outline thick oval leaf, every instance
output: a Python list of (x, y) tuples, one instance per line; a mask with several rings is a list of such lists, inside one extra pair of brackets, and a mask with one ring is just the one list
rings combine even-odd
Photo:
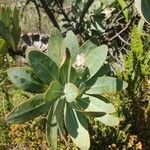
[[(76, 112), (68, 105), (67, 104), (66, 113), (66, 118), (65, 116), (66, 123), (65, 121), (67, 130), (71, 136), (72, 139), (75, 144), (82, 150), (88, 150), (90, 146), (90, 141), (89, 134), (87, 129), (88, 127), (87, 128), (87, 123), (83, 115), (79, 113), (77, 115)], [(84, 138), (84, 143), (83, 141)]]
[(113, 113), (117, 111), (116, 110), (113, 104), (108, 102), (105, 102), (103, 98), (104, 97), (99, 97), (99, 98), (97, 97), (85, 95), (84, 95), (80, 98), (82, 99), (77, 100), (77, 103), (81, 109), (81, 110), (78, 111), (83, 111), (84, 113), (88, 112), (86, 113), (92, 113), (92, 112), (98, 115), (98, 112), (100, 112), (100, 116), (101, 116), (101, 112), (109, 113)]
[(78, 135), (77, 128), (78, 130), (78, 124), (76, 118), (76, 117), (72, 108), (70, 104), (68, 103), (67, 103), (65, 108), (64, 117), (65, 115), (64, 121), (65, 119), (65, 124), (66, 128), (70, 135), (74, 138), (76, 138)]
[(95, 49), (97, 46), (89, 40), (87, 41), (82, 45), (81, 45), (80, 49), (80, 53), (88, 54), (91, 50)]
[(64, 99), (60, 99), (57, 104), (55, 112), (56, 120), (57, 120), (57, 124), (61, 134), (64, 136), (65, 136), (65, 131), (64, 118), (64, 114), (65, 104), (65, 100)]
[(149, 23), (150, 23), (150, 8), (149, 10), (150, 6), (150, 1), (148, 0), (135, 0), (135, 5), (139, 12), (145, 20)]
[(51, 35), (49, 39), (48, 46), (48, 55), (51, 59), (52, 60), (58, 65), (56, 66), (60, 66), (63, 59), (64, 54), (65, 50), (63, 43), (63, 37), (59, 30), (55, 28), (54, 28), (51, 33)]
[(54, 80), (56, 81), (52, 81), (49, 88), (46, 90), (45, 95), (45, 100), (46, 102), (58, 100), (57, 99), (62, 96), (60, 95), (63, 95), (63, 90), (62, 86), (57, 82), (59, 81)]
[(19, 88), (26, 91), (40, 93), (44, 91), (44, 88), (42, 84), (43, 84), (39, 78), (35, 75), (31, 69), (20, 67), (13, 67), (15, 68), (11, 68), (7, 70), (7, 72), (8, 76), (12, 83), (16, 85)]
[(33, 68), (34, 71), (37, 75), (45, 84), (49, 84), (51, 81), (55, 79), (55, 80), (59, 78), (57, 77), (58, 73), (58, 68), (56, 64), (46, 55), (43, 53), (39, 51), (33, 50), (29, 50), (31, 51), (27, 52), (27, 56), (32, 68)]
[(48, 110), (51, 105), (50, 103), (45, 103), (44, 99), (44, 95), (43, 94), (39, 94), (39, 95), (34, 96), (25, 102), (21, 104), (15, 108), (10, 112), (6, 118), (6, 122), (11, 123), (23, 123), (30, 120), (35, 118), (43, 114), (48, 111)]
[(64, 40), (64, 43), (65, 47), (69, 49), (71, 55), (71, 59), (74, 60), (75, 60), (76, 56), (77, 56), (78, 53), (79, 55), (79, 45), (78, 40), (76, 36), (72, 31), (68, 31), (66, 36)]
[[(77, 130), (78, 134), (79, 135), (75, 138), (72, 137), (73, 142), (82, 150), (88, 150), (90, 147), (90, 138), (88, 130), (88, 125), (86, 119), (81, 113), (77, 112), (75, 112), (77, 121), (78, 122), (78, 126), (79, 126)], [(84, 143), (83, 141), (84, 138)]]
[(85, 61), (86, 66), (89, 70), (90, 75), (89, 79), (90, 78), (95, 75), (98, 70), (100, 69), (104, 62), (107, 56), (108, 49), (107, 45), (102, 45), (98, 47), (89, 52), (86, 57), (86, 63)]
[(123, 90), (127, 87), (127, 83), (122, 80), (116, 79), (118, 78), (110, 77), (99, 77), (94, 84), (94, 85), (91, 86), (91, 88), (89, 87), (90, 89), (87, 91), (85, 92), (88, 94), (96, 94), (109, 93), (113, 93), (118, 91)]
[(116, 117), (109, 114), (107, 114), (101, 117), (95, 118), (97, 120), (108, 126), (115, 126), (119, 124), (119, 118)]
[(54, 115), (54, 107), (52, 106), (49, 111), (48, 116), (48, 118), (46, 126), (46, 135), (49, 146), (52, 150), (57, 150), (57, 129), (58, 131), (57, 126), (56, 117)]
[(70, 103), (74, 101), (75, 101), (75, 100), (79, 94), (79, 90), (78, 89), (75, 85), (71, 83), (67, 83), (65, 86), (64, 91), (66, 99), (66, 101)]
[(110, 64), (104, 64), (99, 70), (91, 79), (86, 82), (86, 85), (89, 87), (93, 85), (96, 81), (98, 77), (101, 77), (109, 75), (110, 71), (111, 73), (111, 69), (109, 65)]

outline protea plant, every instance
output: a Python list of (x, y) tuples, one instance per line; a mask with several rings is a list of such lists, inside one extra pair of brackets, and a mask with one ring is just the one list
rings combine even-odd
[(102, 96), (107, 93), (114, 92), (124, 89), (128, 86), (124, 81), (111, 77), (106, 76), (107, 66), (103, 64), (107, 56), (108, 48), (105, 44), (98, 47), (89, 41), (85, 42), (80, 48), (76, 37), (70, 30), (64, 39), (58, 30), (54, 29), (52, 32), (49, 40), (48, 53), (45, 54), (37, 50), (31, 49), (27, 51), (26, 56), (30, 68), (16, 67), (8, 69), (8, 75), (10, 80), (20, 89), (37, 94), (28, 100), (19, 105), (10, 112), (6, 118), (7, 123), (23, 123), (41, 115), (47, 115), (46, 133), (49, 146), (53, 149), (57, 149), (57, 136), (58, 130), (65, 139), (67, 133), (69, 134), (74, 143), (82, 150), (87, 150), (90, 146), (90, 139), (88, 129), (87, 116), (95, 117), (95, 119), (109, 126), (113, 126), (118, 125), (119, 119), (112, 113), (116, 112), (114, 105), (107, 100), (108, 99)]

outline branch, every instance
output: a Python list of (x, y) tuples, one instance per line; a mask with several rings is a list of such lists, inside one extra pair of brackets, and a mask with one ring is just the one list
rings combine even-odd
[(41, 33), (41, 16), (38, 4), (36, 0), (33, 0), (33, 2), (36, 8), (38, 16), (39, 24), (39, 29)]
[(88, 11), (88, 10), (94, 1), (95, 0), (88, 0), (88, 1), (85, 5), (82, 12), (81, 11), (81, 15), (79, 19), (79, 24), (82, 24), (83, 20), (85, 16)]
[(90, 7), (94, 1), (95, 0), (88, 0), (88, 1), (85, 5), (82, 12), (81, 13), (79, 20), (79, 22), (76, 27), (76, 30), (78, 30), (80, 26), (83, 22), (84, 18)]
[(114, 37), (109, 38), (108, 42), (109, 40), (109, 42), (113, 40), (118, 37), (118, 35), (122, 34), (125, 30), (126, 32), (126, 28), (127, 30), (132, 22), (131, 21), (130, 19), (129, 21), (123, 29), (118, 33), (113, 36)]
[(59, 24), (58, 23), (50, 9), (49, 9), (45, 0), (40, 0), (41, 3), (44, 10), (47, 14), (49, 18), (55, 27), (60, 30)]
[(113, 27), (114, 23), (118, 17), (121, 13), (132, 5), (134, 1), (132, 0), (126, 7), (119, 11), (113, 19), (110, 25), (109, 24), (109, 29), (111, 29)]
[(64, 10), (63, 6), (61, 5), (63, 4), (59, 4), (61, 3), (57, 0), (56, 1), (56, 3), (63, 15), (66, 20), (70, 23), (70, 20), (68, 16)]

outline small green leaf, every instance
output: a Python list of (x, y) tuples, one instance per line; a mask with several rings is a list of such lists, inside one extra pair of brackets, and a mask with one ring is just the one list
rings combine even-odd
[(144, 64), (146, 64), (150, 65), (150, 50), (148, 50), (145, 55), (144, 60)]
[(11, 68), (7, 70), (7, 72), (8, 76), (12, 83), (16, 85), (19, 88), (26, 91), (40, 93), (44, 91), (44, 86), (42, 84), (41, 80), (35, 75), (31, 69), (20, 67), (13, 67), (15, 68)]
[[(126, 8), (127, 6), (126, 2), (124, 1), (126, 0), (118, 0), (119, 3), (122, 9)], [(123, 12), (123, 13), (125, 17), (126, 21), (128, 21), (129, 14), (128, 9), (125, 9)]]
[(107, 56), (108, 48), (106, 45), (101, 45), (103, 46), (100, 46), (94, 49), (87, 54), (86, 59), (86, 66), (89, 70), (90, 76), (90, 78), (95, 75), (98, 70), (100, 69), (104, 62)]
[(46, 126), (46, 135), (49, 146), (51, 149), (52, 150), (57, 150), (57, 129), (58, 131), (57, 126), (56, 117), (54, 115), (54, 109), (53, 105), (50, 109), (48, 114), (48, 118)]
[(100, 96), (98, 97), (97, 95), (97, 97), (85, 95), (84, 95), (80, 98), (82, 99), (77, 100), (77, 104), (80, 106), (82, 112), (87, 113), (85, 112), (89, 113), (96, 112), (96, 113), (100, 112), (100, 116), (101, 116), (101, 112), (109, 113), (113, 113), (117, 111), (116, 110), (113, 104), (109, 102), (105, 102), (106, 100), (104, 102), (104, 98)]
[(107, 114), (101, 117), (95, 118), (97, 120), (108, 126), (115, 126), (119, 124), (119, 118), (116, 117), (109, 114)]
[(46, 90), (45, 95), (45, 100), (46, 102), (53, 101), (57, 100), (60, 96), (61, 98), (61, 96), (63, 93), (63, 89), (59, 83), (57, 82), (59, 81), (54, 80), (56, 81), (52, 81), (48, 89)]
[(8, 45), (5, 41), (4, 39), (0, 38), (0, 55), (6, 55), (6, 54), (8, 50)]
[(47, 112), (49, 108), (52, 105), (49, 103), (45, 103), (44, 99), (43, 94), (39, 94), (39, 95), (34, 96), (26, 101), (22, 103), (11, 111), (7, 116), (6, 118), (6, 122), (11, 123), (23, 123), (27, 121), (31, 120)]
[(58, 65), (56, 66), (60, 66), (62, 62), (65, 50), (63, 43), (63, 37), (59, 30), (55, 28), (54, 28), (51, 33), (51, 35), (49, 39), (48, 48), (48, 55), (51, 59), (52, 60)]
[(52, 80), (56, 80), (58, 79), (57, 75), (58, 77), (58, 68), (56, 64), (46, 55), (43, 53), (39, 51), (33, 50), (29, 50), (31, 51), (27, 52), (27, 57), (34, 71), (37, 75), (44, 83), (49, 85), (49, 84)]
[(77, 72), (74, 67), (71, 67), (70, 78), (69, 82), (70, 82), (74, 84), (76, 84), (79, 80), (79, 76)]
[(100, 77), (96, 79), (98, 80), (93, 84), (95, 85), (92, 85), (88, 91), (85, 92), (88, 94), (96, 94), (109, 93), (113, 93), (118, 91), (123, 90), (127, 87), (127, 83), (122, 80), (116, 79), (118, 78), (110, 77)]
[(79, 90), (78, 89), (75, 85), (71, 83), (67, 83), (65, 86), (64, 91), (66, 99), (66, 101), (70, 103), (74, 101), (75, 101), (75, 100), (79, 94)]
[(71, 55), (71, 59), (74, 60), (75, 60), (76, 57), (80, 50), (79, 49), (79, 45), (78, 40), (76, 36), (72, 31), (68, 31), (66, 36), (64, 40), (65, 47), (69, 49)]

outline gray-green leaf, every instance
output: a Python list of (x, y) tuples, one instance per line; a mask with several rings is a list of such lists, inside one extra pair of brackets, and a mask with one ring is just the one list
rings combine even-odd
[(86, 112), (88, 113), (97, 112), (97, 113), (99, 112), (112, 113), (116, 112), (116, 110), (113, 104), (108, 102), (103, 102), (105, 101), (97, 97), (85, 95), (83, 95), (77, 102), (80, 107), (81, 107), (83, 112), (86, 113)]
[(51, 34), (48, 44), (48, 55), (51, 59), (52, 60), (58, 65), (56, 66), (60, 66), (62, 62), (65, 50), (63, 43), (63, 37), (59, 30), (55, 28), (54, 28), (51, 33)]
[(56, 117), (54, 115), (54, 109), (55, 108), (51, 107), (48, 114), (48, 118), (46, 126), (46, 135), (49, 146), (52, 150), (57, 150), (57, 132), (58, 128), (57, 127)]
[(64, 117), (65, 121), (65, 124), (66, 128), (70, 135), (74, 138), (76, 138), (78, 135), (77, 128), (78, 130), (78, 124), (76, 118), (76, 117), (72, 108), (70, 104), (68, 103), (67, 102), (64, 114), (65, 118)]
[(86, 57), (86, 66), (89, 70), (90, 76), (90, 78), (95, 75), (98, 70), (100, 69), (104, 62), (107, 56), (108, 48), (106, 45), (102, 45), (98, 47), (89, 52)]
[(145, 20), (149, 23), (150, 23), (150, 8), (149, 10), (150, 6), (150, 1), (148, 0), (135, 0), (135, 5), (139, 12)]
[(78, 89), (75, 85), (71, 83), (67, 83), (65, 86), (64, 90), (66, 101), (70, 103), (74, 101), (75, 101), (75, 100), (79, 94), (79, 90)]
[(31, 120), (39, 116), (48, 111), (48, 110), (51, 105), (50, 103), (45, 103), (44, 99), (44, 95), (43, 94), (39, 94), (39, 95), (34, 96), (28, 100), (24, 102), (15, 108), (10, 112), (6, 118), (6, 121), (9, 123), (23, 123), (27, 121)]
[(65, 135), (65, 131), (64, 118), (64, 113), (65, 103), (65, 99), (59, 99), (59, 100), (56, 107), (55, 114), (58, 126), (58, 127), (60, 131), (63, 136)]
[[(85, 119), (84, 121), (84, 118), (81, 113), (80, 115), (78, 112), (78, 116), (76, 113), (71, 107), (68, 103), (66, 110), (66, 118), (65, 116), (66, 123), (65, 121), (67, 130), (71, 136), (72, 139), (75, 144), (82, 150), (88, 150), (90, 146), (90, 141), (89, 134), (87, 128), (87, 123)], [(83, 141), (84, 138), (84, 143)]]
[(97, 120), (108, 126), (115, 126), (119, 124), (119, 118), (109, 114), (107, 114), (101, 117), (95, 118)]
[(80, 49), (80, 53), (88, 54), (91, 50), (95, 49), (97, 46), (89, 40), (87, 41), (82, 45), (81, 45)]
[(58, 68), (56, 64), (46, 55), (43, 53), (39, 51), (33, 50), (29, 50), (31, 51), (27, 52), (27, 56), (32, 68), (33, 68), (34, 71), (37, 75), (44, 83), (49, 85), (49, 84), (52, 80), (56, 80), (58, 79), (57, 75), (58, 77)]
[(35, 75), (31, 69), (20, 67), (13, 67), (15, 68), (11, 68), (7, 70), (7, 72), (8, 76), (12, 83), (16, 85), (19, 88), (26, 91), (40, 93), (44, 91), (44, 87), (43, 87), (42, 83), (39, 78)]
[(45, 95), (45, 100), (46, 102), (53, 101), (57, 100), (60, 96), (61, 98), (62, 93), (63, 95), (63, 90), (62, 86), (57, 82), (59, 81), (54, 80), (56, 81), (52, 81), (48, 89), (46, 90)]
[(71, 55), (71, 59), (74, 60), (75, 60), (76, 56), (79, 54), (80, 48), (79, 50), (79, 45), (78, 40), (76, 36), (72, 31), (68, 31), (66, 36), (64, 40), (64, 43), (65, 47), (69, 49)]
[(88, 94), (96, 94), (109, 93), (113, 93), (118, 91), (123, 90), (127, 87), (127, 83), (122, 80), (116, 79), (118, 78), (110, 77), (101, 77), (97, 78), (96, 82), (91, 87), (88, 91), (85, 92)]

